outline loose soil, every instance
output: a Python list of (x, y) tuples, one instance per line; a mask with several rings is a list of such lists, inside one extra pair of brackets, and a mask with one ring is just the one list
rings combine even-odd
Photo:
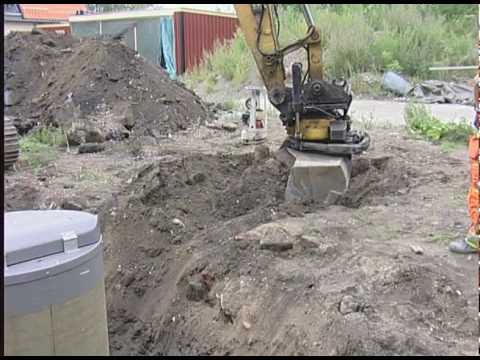
[[(131, 154), (128, 142), (111, 143), (104, 153), (88, 155), (60, 152), (57, 161), (34, 173), (21, 162), (16, 170), (6, 174), (6, 205), (9, 210), (27, 208), (54, 208), (74, 205), (100, 215), (105, 241), (106, 285), (111, 353), (118, 355), (235, 355), (239, 354), (288, 355), (472, 355), (477, 353), (477, 326), (476, 257), (452, 255), (446, 248), (448, 242), (464, 235), (469, 223), (465, 200), (468, 187), (468, 162), (466, 149), (445, 153), (439, 147), (411, 138), (400, 129), (376, 129), (370, 131), (373, 143), (368, 152), (354, 160), (352, 184), (348, 193), (333, 206), (321, 208), (311, 204), (285, 204), (282, 198), (289, 172), (280, 148), (284, 136), (280, 126), (272, 124), (267, 148), (240, 146), (240, 135), (200, 127), (156, 144), (144, 144), (141, 156)], [(288, 250), (265, 249), (261, 244), (264, 238), (283, 239), (292, 245)], [(411, 245), (422, 247), (423, 255), (412, 252)]]

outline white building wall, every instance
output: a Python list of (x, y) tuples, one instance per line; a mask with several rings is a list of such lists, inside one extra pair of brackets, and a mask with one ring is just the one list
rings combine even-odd
[(4, 36), (8, 35), (8, 33), (13, 31), (22, 32), (28, 32), (32, 30), (34, 25), (33, 23), (28, 23), (14, 22), (4, 21)]

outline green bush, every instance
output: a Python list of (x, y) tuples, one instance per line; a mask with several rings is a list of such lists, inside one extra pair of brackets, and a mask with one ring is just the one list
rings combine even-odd
[(421, 136), (430, 141), (437, 142), (462, 143), (467, 143), (470, 135), (473, 134), (473, 129), (468, 122), (456, 123), (444, 122), (434, 117), (425, 105), (410, 103), (405, 110), (405, 118), (408, 129), (413, 133)]
[(239, 31), (235, 34), (235, 38), (222, 44), (217, 43), (213, 52), (205, 54), (203, 63), (189, 75), (197, 83), (205, 80), (210, 88), (216, 83), (215, 79), (217, 74), (221, 75), (225, 80), (234, 82), (239, 85), (244, 82), (247, 78), (249, 70), (253, 65), (253, 58), (250, 51), (247, 46), (243, 33)]

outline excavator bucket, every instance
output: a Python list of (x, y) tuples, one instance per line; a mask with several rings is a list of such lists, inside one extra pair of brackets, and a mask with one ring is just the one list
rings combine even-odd
[(295, 158), (293, 166), (291, 167), (285, 195), (286, 201), (295, 202), (313, 202), (328, 205), (332, 203), (348, 189), (351, 173), (351, 161), (349, 157), (333, 156), (310, 152), (301, 152), (288, 148), (288, 152)]

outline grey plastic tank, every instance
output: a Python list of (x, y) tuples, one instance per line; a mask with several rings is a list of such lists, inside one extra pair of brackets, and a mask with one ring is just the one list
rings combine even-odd
[(387, 89), (392, 91), (405, 97), (413, 88), (413, 86), (401, 76), (391, 71), (389, 71), (384, 74), (383, 81), (383, 86)]
[(44, 211), (22, 211), (5, 213), (4, 298), (4, 343), (5, 355), (109, 355), (109, 350), (104, 282), (103, 243), (97, 216), (85, 212), (62, 210), (48, 210)]

